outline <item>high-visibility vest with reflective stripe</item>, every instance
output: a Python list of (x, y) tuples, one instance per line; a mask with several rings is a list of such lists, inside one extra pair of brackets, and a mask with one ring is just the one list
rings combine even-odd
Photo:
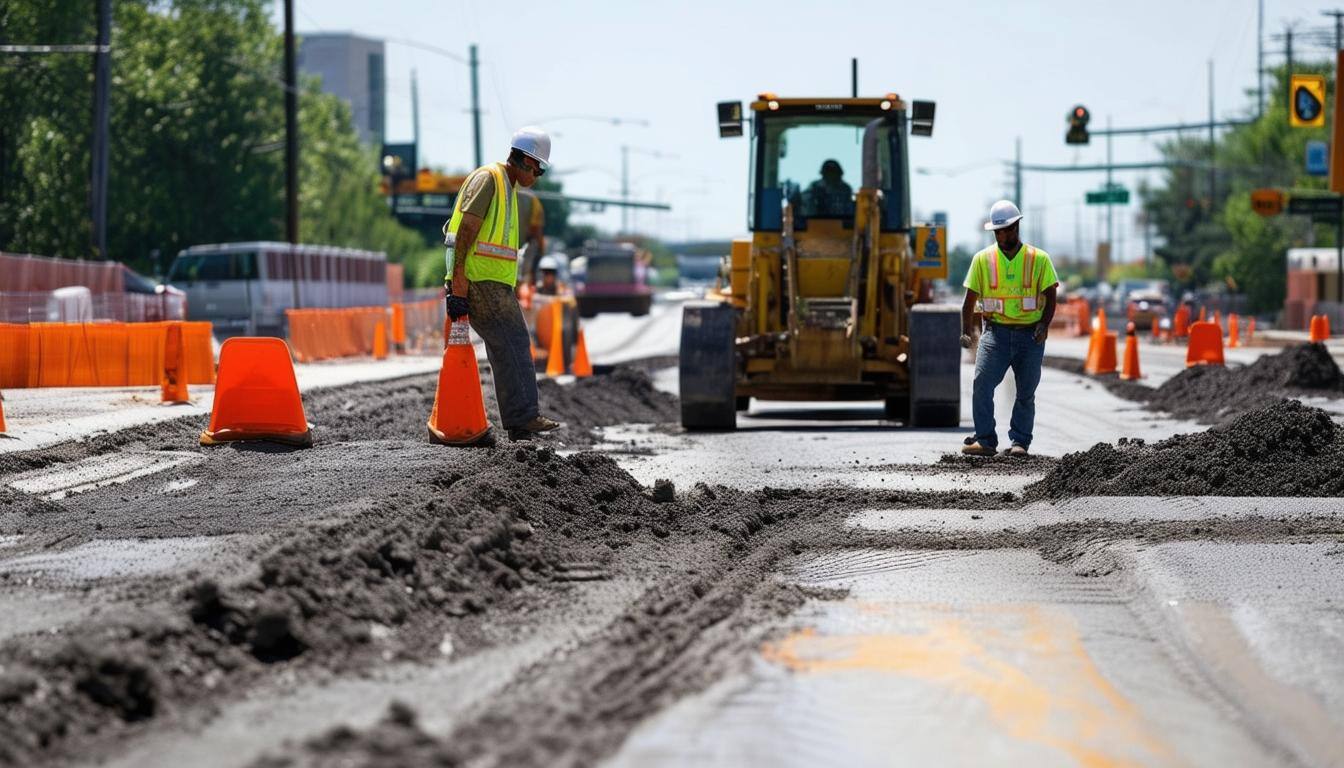
[[(502, 162), (483, 167), (492, 175), (495, 191), (475, 244), (467, 254), (455, 253), (454, 258), (465, 258), (465, 271), (467, 279), (472, 282), (491, 281), (504, 283), (512, 287), (516, 285), (519, 238), (518, 203), (516, 190), (509, 184)], [(459, 194), (447, 230), (456, 236), (463, 214), (460, 206), (462, 198)]]
[(979, 297), (985, 317), (996, 322), (1012, 324), (1030, 324), (1038, 322), (1043, 315), (1045, 301), (1039, 294), (1039, 288), (1036, 284), (1036, 248), (1024, 244), (1014, 261), (1020, 260), (1022, 271), (1019, 279), (1008, 280), (1008, 271), (1012, 265), (996, 244), (976, 254), (973, 267), (982, 270), (984, 292)]

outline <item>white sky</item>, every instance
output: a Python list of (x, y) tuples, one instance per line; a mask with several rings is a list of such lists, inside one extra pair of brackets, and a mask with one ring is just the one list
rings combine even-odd
[[(799, 0), (651, 3), (634, 0), (547, 2), (295, 0), (297, 31), (350, 32), (387, 39), (387, 139), (411, 140), (410, 69), (418, 70), (422, 133), (421, 162), (467, 170), (472, 160), (469, 69), (455, 60), (394, 41), (413, 40), (462, 53), (474, 42), (480, 47), (485, 159), (502, 159), (513, 127), (537, 121), (554, 133), (553, 166), (569, 193), (618, 197), (622, 144), (631, 145), (631, 197), (672, 203), (671, 213), (635, 213), (634, 228), (671, 239), (725, 238), (746, 233), (747, 139), (718, 139), (714, 104), (770, 91), (786, 96), (846, 96), (850, 88), (850, 57), (858, 57), (860, 93), (937, 101), (937, 120), (933, 139), (911, 137), (911, 166), (936, 172), (912, 175), (915, 215), (949, 212), (952, 242), (978, 246), (989, 241), (979, 227), (991, 202), (1011, 193), (1011, 174), (994, 160), (1009, 160), (1021, 135), (1025, 162), (1049, 164), (1104, 162), (1104, 139), (1078, 149), (1064, 145), (1065, 114), (1076, 102), (1089, 106), (1097, 129), (1111, 116), (1116, 128), (1208, 120), (1207, 61), (1213, 60), (1218, 119), (1247, 115), (1254, 107), (1258, 0), (1132, 0), (1052, 2), (803, 2)], [(1103, 233), (1102, 207), (1082, 205), (1085, 190), (1102, 186), (1102, 174), (1026, 174), (1023, 199), (1025, 238), (1058, 255), (1092, 251)], [(1264, 0), (1266, 64), (1282, 61), (1280, 34), (1289, 22), (1305, 29), (1329, 26), (1322, 2)], [(1124, 261), (1142, 257), (1142, 236), (1133, 224), (1137, 198), (1116, 212), (1116, 252)], [(1152, 138), (1114, 138), (1114, 161), (1132, 162), (1157, 158)], [(649, 128), (552, 118), (574, 114), (649, 120)], [(581, 217), (613, 231), (620, 225), (619, 212)], [(1298, 44), (1298, 56), (1328, 57), (1329, 51)], [(1134, 190), (1142, 174), (1128, 171), (1116, 179)], [(655, 158), (646, 149), (676, 157)]]

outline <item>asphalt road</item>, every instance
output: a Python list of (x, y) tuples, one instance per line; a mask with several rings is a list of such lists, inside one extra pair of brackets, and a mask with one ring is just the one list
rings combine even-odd
[[(377, 620), (324, 601), (315, 581), (303, 616), (313, 633), (333, 610), (360, 626), (357, 639), (311, 643), (311, 651), (286, 661), (181, 662), (170, 669), (205, 669), (198, 678), (144, 661), (161, 682), (157, 716), (125, 723), (82, 710), (67, 751), (37, 752), (41, 761), (98, 765), (249, 765), (264, 757), (296, 765), (424, 763), (441, 754), (472, 765), (1344, 765), (1344, 500), (1282, 498), (1102, 497), (1024, 504), (1018, 495), (1054, 465), (1049, 458), (1021, 463), (944, 461), (969, 428), (969, 395), (960, 430), (911, 430), (883, 420), (879, 404), (753, 403), (734, 433), (688, 434), (673, 425), (606, 424), (594, 445), (558, 445), (557, 457), (525, 447), (472, 455), (425, 445), (420, 433), (431, 377), (368, 366), (332, 368), (331, 383), (382, 377), (385, 383), (306, 391), (311, 420), (339, 435), (309, 452), (199, 451), (183, 439), (200, 427), (168, 421), (127, 438), (119, 429), (163, 416), (149, 402), (123, 402), (111, 417), (93, 393), (81, 428), (110, 433), (86, 445), (62, 442), (60, 419), (36, 426), (48, 435), (0, 464), (0, 646), (24, 651), (0, 656), (0, 696), (27, 689), (6, 678), (27, 655), (119, 621), (162, 617), (180, 633), (181, 591), (203, 577), (238, 586), (240, 604), (277, 599), (273, 560), (314, 551), (307, 579), (390, 536), (424, 537), (414, 526), (439, 502), (464, 526), (484, 526), (469, 551), (496, 546), (492, 515), (527, 530), (511, 554), (490, 549), (480, 585), (464, 570), (453, 588), (479, 602), (412, 602), (404, 614)], [(1048, 458), (1132, 436), (1152, 440), (1205, 428), (1138, 408), (1077, 375), (1046, 369), (1038, 396), (1036, 453)], [(679, 305), (664, 301), (645, 318), (604, 315), (585, 324), (590, 354), (597, 365), (665, 356), (677, 351)], [(429, 562), (344, 583), (347, 590), (392, 579), (417, 601), (428, 587)], [(1152, 378), (1175, 373), (1175, 351), (1153, 351)], [(675, 370), (651, 370), (654, 385), (675, 392)], [(396, 701), (415, 709), (414, 725), (388, 714)], [(71, 695), (52, 666), (50, 696)], [(1077, 342), (1059, 341), (1050, 354), (1076, 354)], [(998, 403), (1004, 419), (1013, 393), (1005, 384)], [(220, 637), (187, 633), (193, 648)], [(671, 480), (662, 502), (652, 487)], [(20, 694), (11, 711), (35, 704)]]

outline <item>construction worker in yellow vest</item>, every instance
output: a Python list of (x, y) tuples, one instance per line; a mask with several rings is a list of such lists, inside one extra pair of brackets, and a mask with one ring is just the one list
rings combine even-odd
[(550, 138), (541, 128), (527, 126), (514, 133), (507, 161), (478, 168), (466, 179), (455, 202), (452, 218), (443, 228), (447, 247), (445, 287), (447, 311), (453, 321), (469, 314), (472, 327), (484, 341), (492, 372), (501, 421), (511, 440), (524, 440), (559, 427), (561, 423), (540, 415), (528, 330), (514, 291), (517, 280), (520, 224), (517, 187), (531, 187), (549, 166)]
[(965, 439), (962, 453), (989, 456), (996, 454), (998, 442), (994, 412), (994, 392), (1011, 367), (1014, 374), (1016, 393), (1008, 434), (1011, 444), (1009, 456), (1027, 456), (1032, 440), (1035, 413), (1034, 394), (1040, 380), (1045, 341), (1055, 312), (1058, 279), (1049, 256), (1044, 251), (1021, 242), (1019, 233), (1020, 211), (1012, 201), (1000, 200), (991, 207), (990, 217), (983, 229), (994, 232), (996, 244), (974, 255), (963, 284), (967, 292), (963, 303), (961, 346), (971, 347), (974, 313), (977, 300), (981, 306), (983, 329), (977, 350), (972, 406), (975, 434)]

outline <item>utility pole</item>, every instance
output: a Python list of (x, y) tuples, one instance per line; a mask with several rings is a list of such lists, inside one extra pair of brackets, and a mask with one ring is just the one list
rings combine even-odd
[(469, 65), (470, 69), (473, 125), (475, 167), (480, 168), (483, 164), (483, 158), (481, 144), (481, 136), (478, 76), (479, 63), (476, 44), (471, 44), (469, 50)]
[(622, 210), (622, 220), (621, 233), (626, 235), (629, 231), (629, 183), (628, 168), (629, 146), (622, 144), (621, 149), (622, 166), (621, 167), (621, 194), (623, 203)]
[(1285, 32), (1285, 46), (1287, 74), (1285, 78), (1285, 105), (1290, 111), (1292, 107), (1291, 78), (1293, 71), (1293, 30), (1290, 25)]
[(1023, 205), (1022, 194), (1022, 141), (1020, 136), (1016, 138), (1016, 145), (1014, 169), (1014, 202), (1021, 211)]
[(854, 98), (858, 98), (858, 62), (857, 58), (851, 58), (851, 65), (852, 97)]
[[(1107, 157), (1106, 180), (1106, 190), (1109, 195), (1113, 184), (1112, 169), (1113, 165), (1112, 156), (1112, 149), (1111, 118), (1108, 114), (1107, 119), (1106, 150)], [(1106, 240), (1108, 251), (1113, 247), (1113, 219), (1114, 203), (1108, 200), (1106, 207)], [(1110, 254), (1113, 258), (1116, 254)]]
[(1209, 149), (1209, 203), (1208, 210), (1211, 216), (1216, 195), (1216, 154), (1214, 84), (1214, 63), (1211, 58), (1208, 62), (1208, 112), (1209, 122), (1208, 127)]
[[(411, 74), (411, 97), (413, 132), (413, 142), (416, 148), (417, 163), (419, 159), (420, 126), (417, 73), (413, 67)], [(411, 170), (418, 173), (418, 167)]]
[(286, 209), (286, 235), (291, 246), (299, 243), (298, 196), (298, 151), (297, 96), (293, 8), (293, 0), (284, 0), (285, 25), (284, 30), (284, 68), (286, 141), (285, 147)]
[(107, 260), (107, 206), (109, 135), (110, 39), (111, 0), (97, 0), (97, 36), (93, 70), (94, 80), (93, 122), (92, 126), (90, 208), (92, 222), (91, 245), (95, 258)]

